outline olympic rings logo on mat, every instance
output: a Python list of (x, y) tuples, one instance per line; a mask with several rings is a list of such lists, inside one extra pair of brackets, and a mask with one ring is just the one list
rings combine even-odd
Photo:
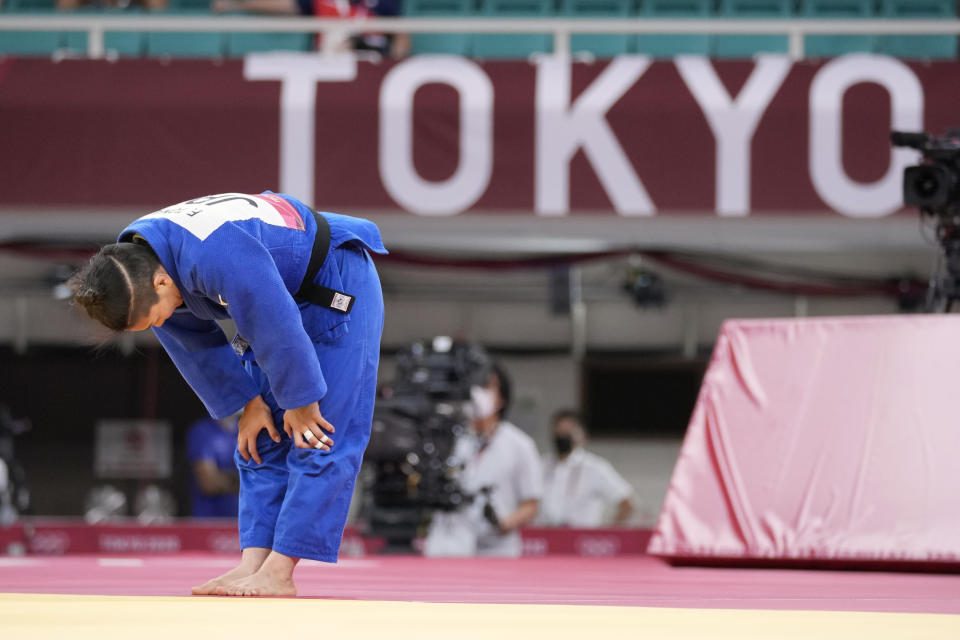
[(606, 556), (615, 556), (619, 554), (620, 550), (620, 541), (617, 537), (609, 536), (582, 536), (577, 539), (575, 544), (578, 555), (595, 557)]
[(68, 533), (61, 531), (42, 531), (34, 534), (29, 540), (29, 547), (31, 552), (39, 554), (52, 555), (62, 555), (70, 548), (71, 538)]

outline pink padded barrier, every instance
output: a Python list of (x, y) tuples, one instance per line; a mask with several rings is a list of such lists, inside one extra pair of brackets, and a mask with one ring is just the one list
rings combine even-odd
[(960, 316), (942, 315), (727, 321), (721, 329), (648, 551), (655, 555), (683, 561), (740, 561), (776, 564), (835, 562), (856, 565), (899, 563), (949, 565), (960, 563)]

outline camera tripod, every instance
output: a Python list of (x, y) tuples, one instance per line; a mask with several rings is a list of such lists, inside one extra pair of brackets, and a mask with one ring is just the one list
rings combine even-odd
[(928, 313), (949, 313), (955, 301), (960, 300), (960, 216), (955, 216), (948, 218), (938, 216), (937, 229), (937, 237), (941, 246), (942, 250), (938, 255), (931, 275), (924, 305), (924, 311)]

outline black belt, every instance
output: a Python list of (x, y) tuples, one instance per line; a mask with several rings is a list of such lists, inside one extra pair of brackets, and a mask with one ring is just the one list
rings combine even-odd
[(351, 311), (355, 301), (355, 296), (313, 283), (325, 260), (330, 249), (331, 231), (329, 223), (326, 218), (317, 212), (313, 212), (317, 229), (310, 259), (302, 283), (293, 297), (346, 314)]

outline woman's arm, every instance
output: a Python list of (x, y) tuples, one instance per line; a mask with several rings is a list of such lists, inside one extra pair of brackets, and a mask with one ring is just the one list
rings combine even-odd
[(184, 310), (179, 310), (166, 320), (161, 327), (154, 327), (153, 331), (185, 380), (194, 391), (214, 418), (223, 418), (235, 413), (260, 392), (250, 375), (244, 371), (241, 360), (234, 351), (219, 325), (212, 320), (203, 320)]
[(500, 529), (502, 533), (507, 533), (524, 526), (532, 521), (536, 516), (538, 509), (539, 501), (535, 499), (530, 499), (521, 502), (516, 510), (504, 517), (500, 519)]

